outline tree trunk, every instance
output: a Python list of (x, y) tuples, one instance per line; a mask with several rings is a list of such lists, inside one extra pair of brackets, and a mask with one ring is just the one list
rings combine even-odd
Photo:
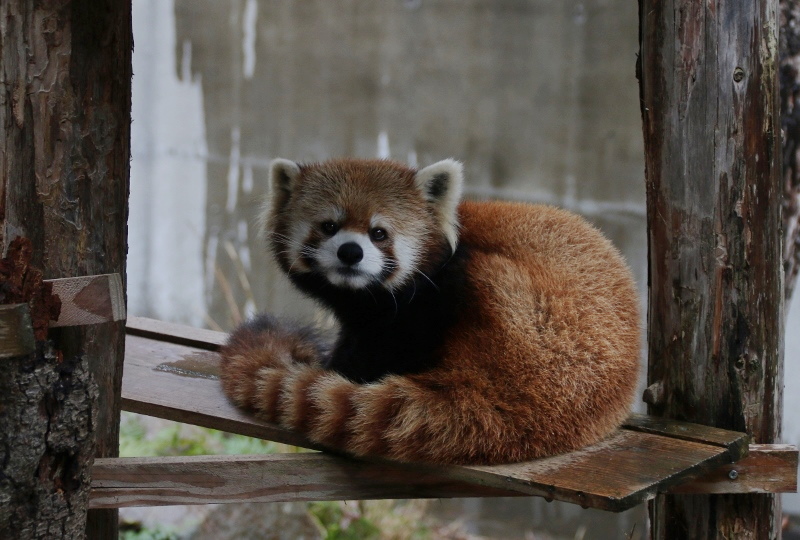
[[(640, 0), (640, 63), (638, 67), (645, 146), (649, 245), (648, 384), (663, 383), (663, 399), (649, 403), (651, 414), (749, 432), (756, 443), (774, 443), (780, 438), (782, 406), (783, 308), (781, 201), (783, 194), (780, 167), (777, 67), (777, 0), (753, 0), (746, 2), (697, 2), (690, 0)], [(651, 504), (652, 538), (779, 538), (780, 499), (773, 495), (728, 496), (660, 496)]]
[[(129, 165), (132, 28), (130, 0), (13, 0), (0, 3), (0, 241), (4, 254), (14, 237), (28, 237), (33, 243), (32, 265), (42, 269), (45, 279), (118, 272), (124, 279)], [(16, 501), (13, 509), (0, 511), (0, 537), (31, 538), (80, 538), (84, 532), (88, 471), (81, 455), (95, 443), (98, 456), (118, 455), (119, 405), (124, 339), (123, 322), (50, 331), (49, 343), (40, 343), (37, 356), (4, 362), (0, 407), (14, 413), (3, 420), (12, 420), (13, 440), (24, 443), (4, 446), (0, 471), (0, 496)], [(114, 510), (91, 511), (86, 531), (91, 538), (117, 538), (117, 515)], [(90, 415), (93, 385), (99, 389), (98, 405)]]

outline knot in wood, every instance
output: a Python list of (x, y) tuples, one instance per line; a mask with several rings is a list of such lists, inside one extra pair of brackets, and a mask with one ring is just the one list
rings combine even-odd
[(738, 83), (742, 81), (744, 79), (745, 75), (745, 74), (744, 70), (740, 67), (736, 67), (734, 71), (733, 76), (734, 81)]
[(657, 406), (663, 403), (665, 395), (664, 385), (662, 381), (657, 381), (649, 386), (644, 392), (642, 398), (644, 402), (652, 406)]

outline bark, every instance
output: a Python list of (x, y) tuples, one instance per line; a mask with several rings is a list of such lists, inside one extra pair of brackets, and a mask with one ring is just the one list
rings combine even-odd
[(0, 538), (65, 538), (81, 538), (84, 534), (90, 482), (89, 469), (94, 459), (94, 420), (96, 413), (97, 386), (89, 375), (87, 359), (78, 357), (60, 359), (51, 342), (39, 342), (37, 352), (30, 356), (8, 360), (0, 372), (0, 393), (13, 399), (2, 398), (0, 421), (0, 454), (3, 464), (0, 468)]
[(780, 83), (784, 194), (783, 211), (784, 235), (785, 299), (788, 304), (795, 287), (800, 269), (800, 0), (780, 0)]
[[(33, 241), (32, 264), (42, 270), (45, 279), (118, 272), (124, 279), (129, 168), (131, 53), (131, 0), (17, 0), (0, 3), (0, 238), (3, 253), (14, 239), (22, 235)], [(60, 497), (67, 501), (67, 510), (39, 516), (28, 537), (80, 538), (86, 508), (82, 493), (88, 468), (81, 455), (95, 443), (97, 455), (107, 457), (117, 455), (124, 322), (49, 331), (50, 343), (39, 342), (39, 355), (8, 363), (0, 406), (19, 414), (3, 415), (15, 443), (5, 447), (4, 475), (30, 479), (29, 464), (40, 454), (36, 489), (29, 489), (27, 484), (11, 483), (11, 492), (20, 506), (15, 513), (14, 527)], [(111, 509), (89, 513), (88, 537), (111, 538), (117, 537), (117, 513)], [(43, 463), (77, 481), (59, 482), (43, 477)], [(63, 451), (53, 434), (72, 434), (74, 445)], [(97, 388), (99, 406), (90, 415), (94, 384)]]
[[(639, 73), (645, 147), (649, 245), (648, 385), (663, 385), (662, 399), (650, 399), (650, 414), (749, 432), (757, 443), (778, 442), (781, 429), (783, 360), (783, 308), (781, 200), (784, 192), (780, 173), (779, 120), (777, 70), (777, 0), (713, 3), (684, 0), (640, 0), (640, 58)], [(659, 496), (651, 505), (653, 538), (779, 538), (780, 501), (773, 495), (731, 496)]]

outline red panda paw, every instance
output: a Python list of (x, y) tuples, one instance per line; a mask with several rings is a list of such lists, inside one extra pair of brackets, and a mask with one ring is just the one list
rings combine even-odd
[(256, 399), (262, 370), (267, 371), (281, 371), (292, 364), (292, 351), (280, 343), (263, 343), (255, 347), (246, 347), (230, 344), (222, 348), (220, 352), (222, 357), (220, 375), (223, 390), (232, 402), (238, 406), (249, 409), (261, 409)]

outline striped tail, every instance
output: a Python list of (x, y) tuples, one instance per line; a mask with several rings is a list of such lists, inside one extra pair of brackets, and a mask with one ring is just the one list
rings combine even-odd
[(470, 392), (442, 386), (435, 376), (428, 378), (425, 374), (405, 376), (389, 376), (376, 383), (358, 384), (320, 366), (328, 351), (310, 329), (289, 329), (270, 318), (260, 318), (238, 329), (222, 351), (222, 382), (224, 391), (237, 406), (254, 411), (261, 419), (304, 434), (313, 442), (359, 456), (380, 456), (397, 460), (436, 463), (495, 463), (515, 461), (533, 457), (520, 441), (508, 441), (503, 426), (508, 423), (497, 409)]

